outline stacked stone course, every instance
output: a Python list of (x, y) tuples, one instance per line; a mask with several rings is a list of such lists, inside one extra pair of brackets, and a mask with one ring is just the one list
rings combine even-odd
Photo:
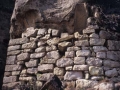
[[(22, 34), (22, 38), (15, 39), (11, 39), (9, 43), (8, 51), (7, 56), (6, 66), (4, 75), (3, 86), (9, 86), (12, 84), (17, 84), (21, 82), (19, 81), (27, 81), (36, 80), (37, 85), (39, 84), (40, 88), (43, 84), (43, 83), (49, 79), (55, 74), (58, 76), (63, 83), (63, 86), (68, 85), (70, 85), (67, 83), (71, 83), (72, 87), (77, 89), (82, 88), (92, 87), (98, 84), (98, 80), (99, 81), (106, 79), (107, 79), (116, 83), (120, 81), (120, 39), (116, 36), (104, 30), (100, 30), (98, 26), (92, 26), (92, 25), (87, 27), (87, 28), (83, 30), (83, 34), (78, 34), (80, 33), (76, 32), (72, 35), (67, 34), (69, 33), (63, 32), (58, 31), (60, 30), (52, 29), (48, 29), (44, 28), (40, 29), (29, 28)], [(102, 88), (102, 87), (106, 84), (104, 82), (102, 86), (102, 84), (95, 88), (101, 88), (101, 89), (98, 90), (108, 90)], [(108, 86), (112, 86), (112, 84), (108, 82)], [(111, 90), (113, 89), (108, 89)]]

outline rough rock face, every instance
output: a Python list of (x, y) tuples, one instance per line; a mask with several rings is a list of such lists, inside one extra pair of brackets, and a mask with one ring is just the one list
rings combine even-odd
[[(75, 28), (77, 31), (77, 29), (81, 30), (85, 28), (86, 27), (86, 23), (87, 17), (88, 16), (85, 4), (80, 4), (83, 2), (85, 2), (85, 0), (44, 0), (46, 1), (42, 0), (16, 0), (14, 10), (11, 19), (11, 27), (10, 31), (11, 35), (12, 38), (16, 38), (20, 37), (21, 33), (27, 29), (25, 28), (32, 27), (46, 27), (60, 29), (64, 29), (66, 32), (66, 29), (69, 33), (73, 33)], [(82, 20), (80, 21), (78, 21), (78, 18)]]

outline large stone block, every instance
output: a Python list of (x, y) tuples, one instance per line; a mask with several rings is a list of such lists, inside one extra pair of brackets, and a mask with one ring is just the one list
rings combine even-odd
[(73, 70), (80, 71), (87, 71), (89, 68), (89, 66), (87, 65), (74, 65)]
[(37, 45), (39, 46), (37, 47), (43, 46), (47, 43), (46, 42), (45, 40), (40, 40), (42, 41), (39, 41)]
[(60, 42), (66, 41), (74, 39), (74, 35), (69, 35), (66, 37), (62, 37), (60, 38)]
[(38, 64), (38, 60), (30, 60), (30, 61), (25, 63), (26, 67), (36, 67)]
[(5, 70), (6, 71), (20, 71), (22, 68), (22, 66), (20, 65), (6, 65)]
[(37, 68), (28, 68), (27, 71), (28, 74), (37, 74), (38, 70)]
[(6, 62), (7, 65), (14, 64), (15, 64), (16, 58), (16, 56), (8, 56)]
[(72, 47), (67, 47), (67, 51), (75, 51), (80, 50), (80, 47), (76, 47), (74, 46)]
[(45, 28), (41, 28), (39, 29), (38, 30), (38, 31), (37, 35), (40, 36), (45, 36), (43, 35), (47, 34), (47, 29)]
[(58, 51), (50, 51), (52, 52), (48, 52), (46, 55), (47, 58), (50, 59), (59, 59), (60, 57), (60, 55)]
[(40, 52), (42, 53), (34, 53), (30, 55), (30, 58), (41, 58), (45, 56), (45, 52)]
[(55, 69), (54, 67), (54, 73), (55, 75), (59, 75), (63, 76), (65, 72), (64, 68), (60, 68), (56, 67)]
[(104, 58), (102, 59), (106, 58), (106, 52), (97, 52), (96, 55), (97, 58)]
[(34, 42), (29, 42), (31, 43), (26, 43), (22, 45), (22, 49), (32, 49), (36, 48), (36, 43)]
[(90, 75), (103, 75), (103, 69), (100, 67), (91, 66), (90, 65), (89, 70)]
[(81, 79), (83, 78), (83, 73), (81, 72), (71, 71), (67, 71), (65, 75), (64, 76), (64, 80), (73, 80), (71, 81)]
[(47, 39), (47, 44), (50, 45), (57, 45), (59, 42), (59, 38), (53, 38), (48, 40)]
[(59, 67), (65, 67), (73, 65), (73, 60), (70, 58), (60, 58), (62, 59), (58, 59), (56, 65)]
[(52, 51), (58, 50), (56, 49), (58, 48), (54, 45), (50, 45), (52, 46), (47, 46), (46, 49), (47, 52)]
[(101, 30), (99, 34), (100, 38), (105, 39), (111, 39), (112, 34), (109, 33), (109, 32)]
[(53, 71), (54, 66), (52, 65), (54, 64), (43, 64), (39, 66), (38, 67), (38, 71), (43, 72), (49, 72)]
[(25, 61), (30, 59), (30, 54), (28, 53), (22, 53), (17, 56), (17, 60), (20, 60), (23, 61), (21, 60)]
[(55, 75), (52, 73), (46, 73), (42, 74), (37, 74), (37, 80), (40, 81), (47, 81), (53, 77)]
[(104, 60), (103, 65), (107, 67), (114, 68), (119, 68), (120, 66), (120, 62), (113, 61), (109, 60)]
[(14, 46), (9, 46), (7, 51), (12, 51), (16, 50), (21, 49), (21, 45), (16, 45)]
[(90, 56), (91, 54), (90, 50), (78, 50), (76, 53), (76, 55), (77, 57), (82, 56)]
[(108, 40), (107, 44), (108, 42), (108, 49), (111, 50), (120, 50), (120, 41)]
[(17, 39), (12, 39), (9, 41), (9, 45), (16, 45), (23, 44), (29, 42), (29, 39), (27, 38), (19, 38)]
[(108, 49), (106, 47), (102, 46), (93, 46), (94, 52), (106, 52)]
[(98, 46), (103, 45), (104, 45), (105, 41), (105, 39), (92, 39), (91, 37), (90, 41), (90, 45), (100, 45)]
[(73, 51), (69, 51), (71, 52), (65, 52), (65, 57), (68, 58), (74, 58), (75, 54), (75, 52)]
[(74, 64), (79, 64), (80, 65), (85, 64), (85, 57), (75, 57), (74, 60)]
[(43, 64), (55, 64), (57, 60), (58, 59), (52, 59), (42, 58), (44, 59), (40, 60), (40, 63)]
[(12, 76), (8, 77), (4, 77), (3, 80), (4, 85), (5, 83), (9, 83), (16, 82), (18, 77), (16, 76)]
[(46, 50), (45, 46), (40, 46), (39, 48), (35, 49), (36, 54), (37, 53), (41, 52), (45, 52)]
[(108, 51), (107, 53), (107, 57), (108, 59), (117, 60), (119, 61), (120, 59), (120, 51)]
[(28, 77), (19, 77), (19, 80), (22, 81), (31, 81), (35, 80), (35, 77), (30, 76)]
[(13, 71), (12, 74), (12, 76), (15, 76), (20, 75), (20, 71)]
[(84, 29), (83, 32), (85, 34), (95, 33), (95, 29)]
[(7, 54), (8, 56), (13, 55), (17, 55), (21, 53), (23, 51), (19, 50), (15, 50), (17, 51), (11, 51), (7, 52)]
[(109, 77), (113, 77), (118, 76), (118, 73), (116, 69), (114, 67), (114, 69), (106, 71), (105, 74), (105, 76)]
[(89, 44), (88, 40), (82, 40), (78, 41), (75, 41), (75, 46), (89, 46)]

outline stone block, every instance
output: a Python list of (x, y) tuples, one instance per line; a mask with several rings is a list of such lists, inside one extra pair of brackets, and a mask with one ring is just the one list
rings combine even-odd
[(15, 45), (23, 44), (29, 42), (29, 39), (27, 38), (20, 38), (16, 39), (11, 39), (9, 42), (9, 44), (10, 46)]
[(18, 71), (22, 70), (22, 66), (20, 65), (6, 65), (5, 70), (6, 71)]
[(43, 64), (39, 66), (38, 67), (38, 71), (43, 72), (49, 72), (53, 71), (54, 66), (52, 65), (54, 64)]
[(107, 53), (107, 57), (108, 59), (117, 60), (119, 61), (120, 59), (120, 51), (108, 51)]
[(32, 27), (29, 28), (28, 27), (26, 31), (22, 33), (22, 38), (27, 37), (35, 37), (37, 33), (37, 30), (36, 30)]
[(97, 52), (96, 55), (97, 58), (104, 58), (102, 59), (106, 58), (106, 52)]
[(52, 29), (52, 36), (59, 36), (60, 32), (60, 30)]
[(89, 70), (90, 75), (95, 75), (96, 76), (103, 75), (103, 69), (100, 67), (91, 66), (90, 65)]
[(69, 34), (67, 33), (61, 33), (61, 36), (59, 37), (64, 38), (68, 37)]
[(38, 70), (37, 68), (28, 68), (27, 71), (28, 74), (37, 74)]
[(46, 49), (47, 53), (48, 52), (57, 50), (57, 47), (54, 45), (50, 45), (52, 46), (47, 46)]
[(60, 75), (63, 76), (65, 72), (64, 68), (60, 68), (56, 67), (54, 69), (54, 73), (55, 75), (59, 75), (60, 77)]
[(67, 47), (67, 51), (69, 52), (70, 51), (75, 51), (80, 50), (80, 47), (72, 46), (74, 47)]
[(107, 43), (108, 46), (108, 49), (111, 50), (120, 50), (120, 41), (109, 40), (107, 41), (108, 45)]
[(107, 67), (114, 68), (119, 68), (120, 67), (120, 63), (115, 61), (108, 60), (104, 60), (103, 65)]
[(8, 56), (6, 62), (7, 65), (14, 64), (15, 64), (16, 58), (16, 56)]
[(93, 46), (94, 53), (95, 52), (105, 52), (109, 50), (105, 47), (103, 46)]
[(84, 56), (82, 57), (86, 56), (90, 56), (91, 54), (90, 50), (79, 50), (76, 52), (76, 56), (79, 57)]
[(47, 44), (50, 45), (57, 45), (59, 42), (59, 38), (55, 38), (57, 37), (47, 40)]
[(12, 76), (15, 76), (20, 75), (20, 71), (13, 71), (12, 74)]
[(98, 58), (92, 57), (88, 57), (86, 60), (87, 65), (94, 66), (102, 66), (102, 60)]
[(91, 33), (89, 37), (92, 38), (97, 38), (98, 40), (99, 36), (99, 35), (95, 33), (92, 33), (92, 35)]
[(104, 76), (93, 76), (92, 75), (91, 80), (98, 81), (105, 79), (104, 78)]
[(12, 73), (10, 72), (4, 72), (4, 76), (9, 77), (7, 76), (12, 76)]
[(68, 58), (74, 58), (75, 54), (75, 52), (73, 51), (69, 51), (71, 52), (65, 52), (65, 57)]
[(30, 58), (41, 58), (45, 56), (45, 52), (40, 52), (42, 53), (34, 53), (30, 55)]
[(70, 58), (60, 58), (62, 59), (58, 59), (56, 65), (59, 67), (65, 67), (73, 65), (73, 60)]
[(37, 80), (40, 81), (47, 81), (53, 77), (55, 75), (52, 73), (46, 73), (42, 74), (37, 74)]
[(71, 71), (72, 69), (73, 71), (73, 66), (68, 66), (64, 68), (66, 69), (65, 70)]
[(43, 64), (55, 64), (57, 60), (58, 59), (52, 59), (42, 58), (44, 59), (40, 60), (40, 63)]
[(29, 62), (25, 62), (26, 67), (32, 67), (30, 68), (35, 67), (38, 65), (38, 60), (30, 60)]
[(22, 45), (22, 49), (32, 49), (36, 48), (36, 43), (34, 42), (29, 42), (31, 43), (26, 43)]
[(89, 66), (87, 65), (74, 65), (73, 70), (80, 71), (87, 71), (89, 68)]
[(74, 64), (79, 64), (80, 65), (85, 64), (85, 57), (75, 57), (74, 60)]
[(8, 77), (4, 77), (3, 80), (4, 85), (6, 83), (10, 83), (18, 81), (17, 80), (17, 76), (12, 76)]
[(22, 53), (17, 56), (17, 60), (25, 61), (30, 59), (30, 54), (28, 53)]
[(19, 50), (15, 50), (17, 51), (11, 51), (7, 52), (7, 54), (8, 56), (13, 55), (17, 55), (21, 53), (23, 51)]
[(70, 81), (81, 79), (83, 78), (83, 73), (81, 72), (71, 71), (67, 71), (65, 75), (64, 76), (64, 80), (72, 80)]
[(39, 36), (43, 36), (47, 34), (47, 29), (45, 28), (41, 28), (39, 29), (38, 30), (37, 36), (38, 35)]
[(17, 45), (13, 46), (9, 46), (7, 51), (13, 51), (21, 49), (21, 45)]
[(85, 34), (95, 33), (95, 29), (84, 29), (83, 32)]
[(74, 35), (67, 35), (69, 36), (60, 38), (60, 42), (66, 41), (74, 39)]
[(39, 46), (37, 47), (43, 46), (47, 43), (46, 42), (45, 40), (40, 40), (42, 41), (39, 41), (37, 45)]
[(113, 35), (109, 33), (109, 32), (101, 30), (99, 34), (100, 38), (105, 39), (112, 39), (111, 36)]
[(88, 40), (88, 35), (86, 34), (81, 35), (77, 32), (75, 32), (74, 35), (75, 38), (79, 40)]
[(89, 44), (88, 40), (82, 40), (78, 41), (75, 41), (75, 46), (89, 46)]
[(19, 80), (22, 81), (31, 81), (35, 80), (35, 77), (30, 76), (28, 77), (19, 77)]
[(23, 52), (26, 53), (31, 53), (35, 50), (31, 49), (24, 49)]
[(111, 70), (109, 70), (105, 72), (105, 76), (109, 77), (113, 77), (118, 76), (118, 73), (116, 69), (114, 68)]
[(48, 52), (46, 55), (47, 58), (50, 59), (59, 59), (60, 57), (60, 55), (58, 51), (50, 51), (52, 52)]
[(45, 52), (46, 50), (47, 49), (43, 46), (38, 47), (40, 48), (35, 49), (36, 54), (37, 53), (41, 52)]
[(91, 38), (90, 41), (90, 45), (99, 45), (100, 46), (105, 44), (105, 39), (101, 39), (93, 38), (95, 39)]

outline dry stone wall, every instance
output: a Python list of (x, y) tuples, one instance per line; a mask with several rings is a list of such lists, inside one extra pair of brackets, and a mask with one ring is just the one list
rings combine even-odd
[[(114, 83), (120, 82), (120, 40), (116, 34), (119, 34), (117, 33), (113, 34), (112, 32), (108, 32), (99, 28), (97, 25), (90, 25), (85, 29), (83, 30), (83, 34), (79, 34), (78, 31), (71, 35), (65, 32), (61, 33), (60, 34), (60, 30), (43, 28), (39, 29), (34, 29), (33, 27), (27, 28), (27, 30), (23, 33), (22, 34), (22, 38), (15, 39), (11, 39), (9, 42), (5, 72), (4, 75), (3, 86), (7, 86), (10, 87), (20, 83), (20, 81), (24, 81), (28, 82), (32, 80), (36, 80), (36, 84), (40, 87), (49, 79), (55, 74), (59, 77), (63, 84), (64, 88), (72, 88), (69, 90), (74, 90), (75, 87), (78, 90), (81, 88), (86, 88), (90, 87), (99, 88), (99, 90), (113, 90), (113, 83), (110, 83), (112, 82), (116, 82)], [(98, 86), (99, 81), (104, 80), (106, 80), (104, 79), (111, 81), (111, 82), (106, 84), (105, 82), (99, 85)], [(108, 89), (108, 87), (110, 88), (112, 89)]]

